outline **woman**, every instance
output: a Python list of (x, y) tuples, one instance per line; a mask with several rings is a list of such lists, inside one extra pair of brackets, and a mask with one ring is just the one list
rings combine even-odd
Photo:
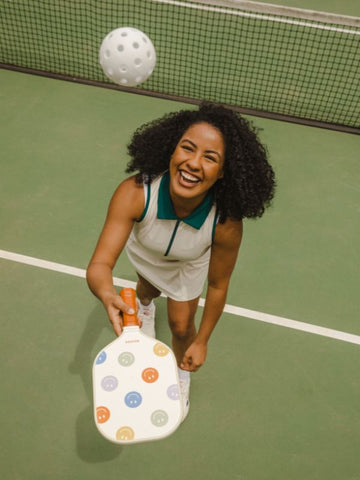
[[(172, 347), (177, 358), (185, 419), (189, 406), (190, 372), (196, 372), (206, 360), (208, 342), (212, 332), (223, 311), (230, 279), (237, 258), (243, 231), (242, 218), (260, 217), (274, 195), (274, 173), (267, 160), (267, 154), (248, 122), (232, 110), (205, 102), (196, 110), (186, 110), (170, 114), (142, 127), (136, 131), (128, 148), (131, 159), (126, 172), (138, 172), (121, 183), (113, 195), (106, 220), (96, 248), (87, 270), (87, 278), (90, 289), (103, 303), (115, 331), (120, 336), (122, 329), (121, 312), (130, 312), (113, 287), (112, 271), (124, 247), (138, 275), (136, 294), (139, 300), (139, 314), (144, 332), (154, 336), (155, 298), (163, 292), (167, 297), (168, 320), (172, 335)], [(207, 277), (206, 300), (198, 332), (194, 321), (199, 299)]]

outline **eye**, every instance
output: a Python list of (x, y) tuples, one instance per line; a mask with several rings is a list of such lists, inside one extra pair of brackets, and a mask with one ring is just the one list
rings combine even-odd
[(212, 162), (216, 162), (217, 161), (216, 157), (215, 157), (211, 155), (206, 155), (205, 158), (210, 161)]
[(191, 151), (193, 150), (191, 146), (187, 145), (182, 145), (182, 149), (186, 150), (187, 151)]

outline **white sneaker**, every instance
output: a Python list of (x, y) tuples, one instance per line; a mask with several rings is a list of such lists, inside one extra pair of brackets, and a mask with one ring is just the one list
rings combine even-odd
[(180, 378), (179, 380), (180, 392), (183, 414), (182, 421), (184, 421), (189, 413), (190, 403), (189, 397), (190, 393), (190, 378), (188, 379), (184, 379)]
[(138, 301), (138, 318), (142, 321), (141, 332), (155, 339), (155, 309), (156, 311), (155, 305), (153, 302), (148, 306), (144, 306)]

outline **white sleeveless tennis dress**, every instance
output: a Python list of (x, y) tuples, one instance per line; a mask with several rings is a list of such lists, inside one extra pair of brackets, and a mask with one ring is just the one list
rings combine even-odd
[(145, 208), (141, 218), (134, 226), (126, 245), (126, 251), (129, 259), (138, 273), (169, 298), (179, 301), (187, 301), (198, 297), (202, 292), (207, 277), (210, 254), (210, 249), (213, 239), (216, 223), (216, 209), (210, 192), (199, 207), (186, 218), (179, 219), (174, 210), (169, 191), (169, 172), (153, 180), (151, 184), (144, 184), (145, 202)]

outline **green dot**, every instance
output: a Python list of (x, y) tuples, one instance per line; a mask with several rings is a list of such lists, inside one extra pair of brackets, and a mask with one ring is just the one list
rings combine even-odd
[(153, 424), (154, 425), (160, 427), (164, 426), (168, 421), (168, 415), (165, 411), (161, 410), (157, 410), (153, 412), (151, 416), (151, 421)]
[(130, 352), (124, 352), (120, 354), (118, 358), (118, 361), (120, 365), (126, 367), (130, 366), (134, 363), (135, 359), (134, 355)]

